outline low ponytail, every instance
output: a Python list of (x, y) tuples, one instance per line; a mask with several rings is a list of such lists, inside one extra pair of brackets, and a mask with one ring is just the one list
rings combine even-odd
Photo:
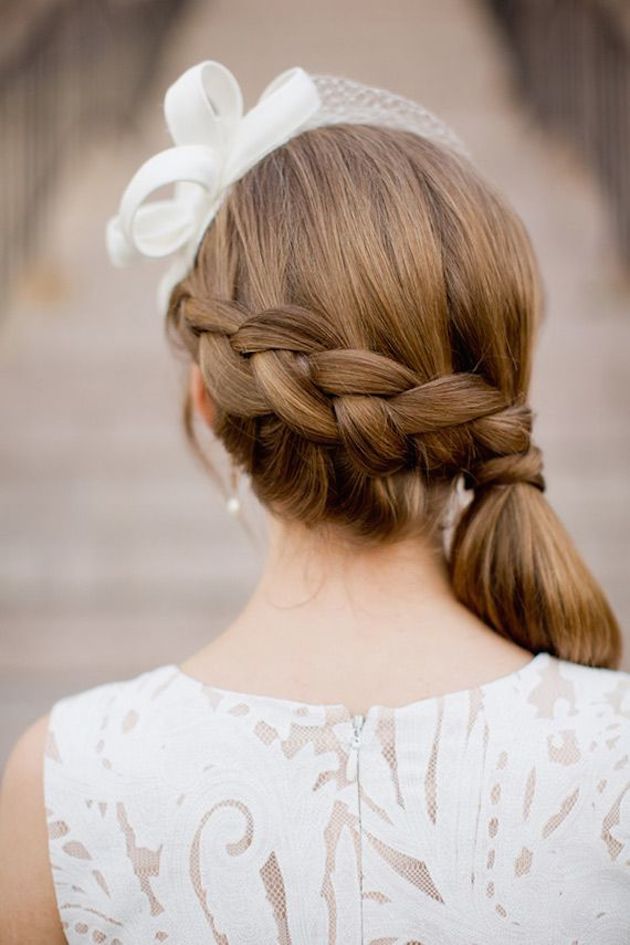
[[(468, 486), (473, 488), (473, 497), (456, 524), (451, 543), (449, 561), (451, 580), (458, 599), (498, 632), (533, 652), (546, 651), (560, 658), (591, 666), (618, 668), (621, 656), (621, 637), (618, 623), (602, 590), (579, 554), (571, 538), (544, 495), (544, 481), (540, 475), (538, 482), (523, 478), (467, 481)], [(518, 457), (501, 457), (507, 467)], [(539, 458), (539, 451), (534, 448), (533, 463)]]

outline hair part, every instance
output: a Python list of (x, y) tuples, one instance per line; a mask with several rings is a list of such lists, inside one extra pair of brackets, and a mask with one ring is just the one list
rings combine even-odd
[[(454, 594), (493, 629), (526, 647), (590, 665), (617, 666), (622, 652), (618, 625), (603, 593), (545, 498), (541, 451), (531, 441), (533, 414), (527, 402), (534, 344), (542, 312), (541, 282), (530, 239), (519, 217), (467, 159), (413, 133), (364, 125), (339, 125), (308, 130), (271, 153), (234, 184), (200, 245), (193, 269), (173, 290), (167, 317), (169, 336), (197, 362), (216, 411), (214, 431), (236, 464), (249, 475), (255, 495), (276, 515), (318, 529), (332, 526), (359, 542), (395, 541), (408, 536), (438, 537), (461, 476), (474, 495), (457, 520), (448, 557)], [(189, 437), (195, 441), (190, 402), (184, 410)]]

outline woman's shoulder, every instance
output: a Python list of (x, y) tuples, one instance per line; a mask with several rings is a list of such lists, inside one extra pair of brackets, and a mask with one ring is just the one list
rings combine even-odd
[(521, 734), (526, 738), (529, 755), (556, 776), (563, 771), (572, 776), (579, 770), (584, 790), (587, 783), (597, 787), (597, 793), (605, 803), (609, 795), (627, 784), (630, 770), (630, 673), (623, 670), (593, 667), (546, 655), (539, 663), (538, 671), (532, 674), (524, 695), (526, 712), (525, 729)]
[(551, 713), (557, 701), (565, 701), (570, 716), (580, 712), (587, 714), (602, 712), (608, 712), (630, 720), (630, 672), (618, 669), (591, 666), (552, 656), (546, 655), (542, 663), (540, 676), (530, 695), (530, 700), (537, 704), (540, 714)]
[[(110, 770), (105, 743), (106, 735), (124, 738), (142, 718), (150, 718), (149, 707), (160, 705), (160, 693), (166, 690), (173, 675), (170, 666), (159, 666), (126, 678), (119, 678), (76, 691), (61, 697), (23, 731), (13, 745), (4, 768), (0, 796), (0, 897), (10, 903), (16, 929), (26, 928), (52, 944), (66, 940), (61, 929), (49, 864), (60, 845), (67, 854), (64, 860), (63, 876), (74, 862), (79, 868), (86, 854), (87, 839), (94, 836), (94, 820), (86, 827), (79, 815), (102, 785), (105, 797), (116, 793), (108, 779), (115, 779), (115, 772)], [(31, 892), (27, 903), (21, 896), (19, 889), (28, 886)], [(83, 824), (83, 834), (75, 837), (74, 822)], [(138, 775), (146, 757), (138, 757)], [(137, 749), (137, 741), (128, 751), (129, 756)], [(37, 930), (33, 926), (35, 910), (37, 914)], [(20, 915), (23, 901), (25, 913)]]
[(170, 665), (162, 665), (125, 678), (119, 678), (76, 691), (61, 697), (51, 706), (48, 717), (48, 732), (46, 748), (46, 758), (62, 765), (66, 759), (97, 759), (100, 766), (107, 768), (106, 759), (97, 757), (101, 754), (105, 735), (111, 736), (112, 732), (122, 736), (133, 730), (140, 722), (146, 723), (160, 704), (160, 694), (166, 690), (173, 675)]
[[(167, 684), (172, 675), (168, 666), (161, 666), (127, 678), (113, 680), (74, 692), (62, 697), (23, 731), (13, 744), (3, 770), (0, 794), (0, 895), (10, 919), (9, 941), (44, 940), (54, 945), (66, 941), (59, 915), (57, 896), (59, 892), (50, 870), (50, 864), (58, 854), (57, 844), (61, 844), (67, 855), (54, 875), (62, 884), (71, 874), (72, 865), (79, 867), (87, 855), (86, 844), (94, 834), (93, 822), (79, 837), (71, 829), (109, 765), (100, 748), (102, 737), (110, 724), (124, 734), (133, 727), (134, 722)], [(29, 897), (22, 895), (25, 888), (29, 888)]]
[[(625, 745), (630, 755), (630, 673), (624, 670), (590, 666), (542, 653), (534, 663), (524, 694), (528, 717), (550, 736), (554, 730), (579, 732), (583, 740), (590, 736), (598, 744), (604, 740), (613, 744), (619, 743)], [(617, 736), (612, 742), (615, 732)]]
[(133, 712), (133, 706), (144, 704), (158, 693), (158, 687), (171, 676), (168, 666), (159, 666), (130, 677), (112, 680), (72, 692), (57, 699), (47, 710), (24, 729), (11, 747), (3, 772), (5, 781), (9, 775), (34, 780), (35, 776), (41, 773), (42, 762), (49, 760), (61, 760), (60, 746), (68, 747), (72, 744), (80, 748), (97, 732), (105, 727), (111, 714), (127, 710), (127, 726)]

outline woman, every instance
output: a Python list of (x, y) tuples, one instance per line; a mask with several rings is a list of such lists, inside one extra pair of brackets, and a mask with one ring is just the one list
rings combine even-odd
[[(253, 595), (222, 634), (185, 660), (67, 696), (21, 736), (6, 767), (0, 818), (3, 943), (242, 943), (452, 945), (501, 943), (618, 945), (630, 936), (630, 674), (619, 671), (620, 631), (604, 595), (546, 500), (541, 451), (533, 443), (528, 391), (542, 296), (536, 262), (524, 226), (503, 197), (481, 178), (451, 131), (417, 104), (341, 79), (283, 72), (245, 118), (235, 77), (215, 62), (189, 69), (167, 93), (165, 116), (176, 145), (139, 168), (108, 228), (108, 250), (116, 263), (141, 255), (174, 258), (158, 294), (171, 336), (192, 362), (185, 416), (191, 437), (197, 416), (212, 430), (266, 509), (270, 536), (268, 557)], [(148, 201), (154, 189), (175, 181), (172, 201)]]

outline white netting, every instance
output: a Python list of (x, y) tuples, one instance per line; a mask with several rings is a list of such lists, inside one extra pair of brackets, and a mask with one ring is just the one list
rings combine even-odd
[(332, 75), (311, 75), (322, 101), (321, 107), (304, 125), (301, 130), (345, 122), (377, 125), (410, 131), (438, 142), (470, 159), (470, 154), (461, 140), (449, 126), (419, 103), (384, 89), (368, 86), (354, 80)]

